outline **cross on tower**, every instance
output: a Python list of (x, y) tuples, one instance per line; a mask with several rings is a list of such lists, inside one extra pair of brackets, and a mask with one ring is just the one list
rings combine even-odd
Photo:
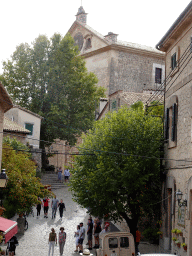
[(82, 0), (81, 1), (81, 7), (82, 5)]

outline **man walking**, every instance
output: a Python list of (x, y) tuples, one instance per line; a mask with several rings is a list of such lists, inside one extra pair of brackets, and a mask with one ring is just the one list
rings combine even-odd
[(81, 221), (80, 225), (79, 240), (79, 246), (80, 250), (79, 253), (83, 253), (83, 243), (85, 236), (85, 227), (84, 229), (83, 224)]
[(52, 199), (51, 208), (52, 206), (52, 219), (55, 218), (57, 210), (57, 209), (59, 202), (59, 201), (56, 197), (55, 195), (55, 198)]
[(92, 219), (88, 219), (88, 227), (87, 232), (88, 242), (89, 248), (87, 249), (92, 250), (92, 238), (93, 226)]

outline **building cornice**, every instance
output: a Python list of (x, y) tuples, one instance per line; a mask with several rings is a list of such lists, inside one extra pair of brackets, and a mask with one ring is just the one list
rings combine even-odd
[(185, 29), (191, 24), (192, 18), (192, 0), (185, 9), (180, 15), (167, 32), (159, 42), (156, 46), (156, 49), (160, 50), (164, 52), (168, 52), (167, 51), (172, 44), (180, 37)]
[(87, 58), (96, 55), (99, 53), (101, 53), (109, 51), (109, 50), (122, 51), (131, 53), (145, 56), (149, 57), (160, 58), (163, 60), (165, 59), (165, 54), (162, 52), (160, 52), (158, 53), (147, 50), (137, 48), (126, 46), (116, 44), (112, 44), (107, 46), (106, 46), (90, 52), (84, 53), (79, 54), (85, 58)]

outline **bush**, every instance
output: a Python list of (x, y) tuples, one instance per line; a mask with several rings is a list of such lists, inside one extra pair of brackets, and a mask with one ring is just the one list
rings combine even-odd
[(145, 229), (142, 234), (146, 240), (147, 240), (152, 243), (158, 244), (159, 242), (159, 237), (158, 233), (159, 229), (157, 228), (155, 228), (149, 227)]

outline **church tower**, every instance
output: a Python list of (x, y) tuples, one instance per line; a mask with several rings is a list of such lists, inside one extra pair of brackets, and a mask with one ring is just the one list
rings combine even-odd
[(76, 20), (84, 24), (88, 23), (87, 22), (87, 12), (86, 14), (83, 8), (83, 6), (79, 6), (81, 7), (79, 8), (77, 13), (76, 16)]

